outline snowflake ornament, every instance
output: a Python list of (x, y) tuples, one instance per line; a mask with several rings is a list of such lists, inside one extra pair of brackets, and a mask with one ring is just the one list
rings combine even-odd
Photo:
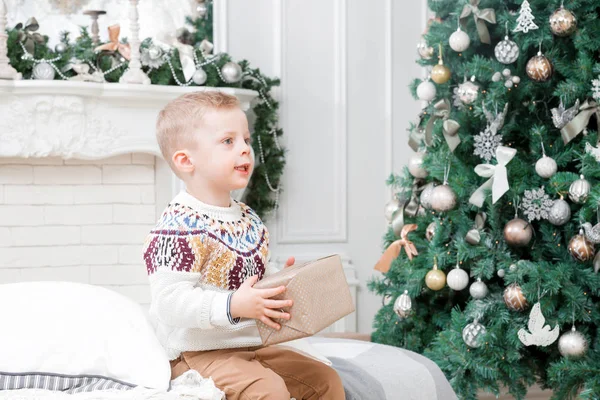
[(549, 212), (554, 203), (546, 193), (544, 187), (540, 187), (539, 189), (525, 190), (521, 206), (524, 211), (525, 216), (528, 218), (529, 222), (536, 220), (548, 219)]
[(497, 148), (502, 144), (502, 136), (498, 134), (488, 125), (485, 130), (474, 137), (475, 145), (475, 150), (474, 154), (478, 156), (487, 162), (488, 162), (495, 157)]
[(600, 79), (596, 79), (592, 80), (592, 92), (593, 92), (592, 96), (596, 101), (600, 101)]

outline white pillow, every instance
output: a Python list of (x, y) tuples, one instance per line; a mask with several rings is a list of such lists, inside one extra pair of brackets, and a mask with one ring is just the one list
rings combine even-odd
[[(128, 298), (107, 289), (90, 285), (65, 282), (28, 282), (0, 285), (0, 317), (2, 322), (0, 332), (0, 378), (20, 375), (57, 376), (61, 379), (82, 377), (103, 378), (123, 384), (127, 387), (140, 386), (154, 389), (167, 390), (170, 382), (170, 367), (168, 359), (141, 307)], [(97, 383), (95, 389), (100, 388), (103, 383)], [(62, 390), (55, 385), (54, 390)]]

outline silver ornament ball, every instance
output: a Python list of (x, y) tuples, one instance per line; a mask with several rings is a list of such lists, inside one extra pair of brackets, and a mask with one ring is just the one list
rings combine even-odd
[(507, 36), (503, 40), (498, 43), (494, 49), (495, 55), (499, 62), (506, 64), (510, 64), (514, 62), (518, 59), (519, 53), (519, 46)]
[(454, 192), (447, 184), (443, 184), (438, 186), (434, 188), (431, 197), (431, 203), (432, 207), (435, 211), (442, 212), (452, 210), (456, 206), (457, 202), (457, 198)]
[(540, 177), (545, 178), (549, 178), (553, 176), (557, 171), (557, 166), (556, 161), (552, 158), (545, 155), (537, 161), (535, 167), (536, 172)]
[(472, 283), (469, 289), (469, 292), (471, 296), (475, 299), (482, 299), (486, 297), (489, 291), (487, 285), (478, 278), (476, 282)]
[(203, 68), (198, 68), (194, 73), (192, 77), (193, 82), (197, 85), (202, 85), (206, 82), (207, 78), (207, 75)]
[(437, 229), (437, 225), (435, 221), (433, 222), (431, 222), (426, 229), (426, 233), (425, 234), (427, 240), (430, 241), (432, 240), (436, 233)]
[(470, 39), (467, 33), (466, 33), (459, 28), (449, 37), (449, 44), (452, 49), (457, 52), (461, 52), (466, 50), (470, 44)]
[(428, 60), (432, 58), (434, 51), (432, 47), (428, 45), (424, 38), (421, 38), (421, 39), (417, 46), (417, 50), (419, 55), (422, 59)]
[(588, 347), (588, 343), (586, 338), (579, 332), (573, 327), (571, 331), (563, 334), (559, 339), (558, 345), (561, 355), (568, 358), (577, 358), (583, 356), (586, 352)]
[(549, 211), (548, 220), (550, 223), (556, 226), (560, 226), (563, 225), (570, 220), (571, 216), (571, 210), (569, 204), (562, 198), (555, 200)]
[(421, 152), (417, 152), (412, 155), (409, 159), (408, 164), (408, 169), (412, 176), (416, 178), (424, 178), (428, 176), (428, 172), (422, 166), (425, 153)]
[(478, 85), (471, 81), (467, 81), (460, 84), (457, 91), (458, 97), (463, 104), (467, 105), (472, 103), (477, 100), (479, 93), (479, 85)]
[(432, 182), (431, 182), (426, 185), (420, 195), (420, 203), (423, 208), (427, 209), (431, 209), (431, 195), (435, 186), (436, 185)]
[(58, 43), (55, 47), (55, 52), (60, 54), (64, 53), (67, 49), (67, 45), (61, 42), (62, 43)]
[(575, 181), (570, 185), (569, 192), (569, 198), (574, 202), (578, 204), (582, 204), (586, 202), (590, 192), (591, 188), (590, 183), (585, 179), (582, 174), (579, 179)]
[(484, 339), (487, 331), (485, 327), (476, 320), (474, 322), (469, 324), (464, 328), (462, 332), (462, 336), (464, 341), (469, 347), (474, 348), (478, 348), (484, 343)]
[(437, 91), (435, 86), (430, 80), (425, 80), (420, 83), (417, 87), (416, 92), (417, 96), (420, 100), (427, 101), (432, 101), (436, 97)]
[(55, 76), (55, 71), (53, 67), (49, 64), (45, 62), (42, 62), (35, 65), (33, 69), (33, 78), (37, 80), (53, 80)]
[(408, 294), (408, 291), (405, 290), (403, 294), (397, 298), (393, 306), (394, 312), (401, 318), (405, 318), (409, 316), (412, 310), (412, 303), (411, 299)]
[(222, 75), (226, 83), (234, 83), (240, 81), (242, 77), (242, 69), (238, 63), (232, 62), (227, 62), (221, 69)]
[(446, 280), (448, 286), (452, 289), (456, 291), (460, 291), (464, 289), (468, 286), (469, 281), (469, 277), (468, 273), (464, 270), (460, 268), (455, 268), (450, 271), (447, 276)]
[(497, 272), (497, 276), (501, 278), (504, 278), (505, 274), (505, 270), (503, 269), (499, 269)]

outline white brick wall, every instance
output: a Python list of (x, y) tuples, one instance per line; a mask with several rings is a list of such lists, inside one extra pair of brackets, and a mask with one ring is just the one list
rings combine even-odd
[(102, 160), (64, 160), (54, 157), (36, 159), (0, 158), (0, 283), (42, 280), (62, 280), (100, 285), (121, 293), (144, 305), (150, 301), (146, 272), (142, 259), (142, 246), (146, 235), (156, 221), (155, 192), (155, 157), (144, 154), (126, 154)]

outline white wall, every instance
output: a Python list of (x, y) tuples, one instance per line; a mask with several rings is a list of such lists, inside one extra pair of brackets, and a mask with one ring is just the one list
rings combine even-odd
[(337, 0), (222, 0), (221, 6), (227, 26), (222, 47), (238, 58), (245, 58), (266, 73), (282, 77), (280, 96), (285, 142), (288, 152), (281, 208), (269, 224), (272, 232), (274, 253), (282, 258), (292, 255), (303, 258), (330, 253), (343, 253), (356, 268), (360, 284), (358, 299), (358, 331), (370, 332), (374, 315), (381, 305), (381, 299), (366, 290), (366, 282), (373, 274), (372, 269), (381, 252), (381, 239), (386, 227), (383, 217), (383, 207), (390, 193), (384, 184), (392, 169), (399, 171), (410, 151), (406, 144), (408, 123), (416, 116), (419, 106), (408, 94), (407, 84), (420, 73), (420, 69), (415, 63), (417, 41), (425, 25), (425, 2)]

